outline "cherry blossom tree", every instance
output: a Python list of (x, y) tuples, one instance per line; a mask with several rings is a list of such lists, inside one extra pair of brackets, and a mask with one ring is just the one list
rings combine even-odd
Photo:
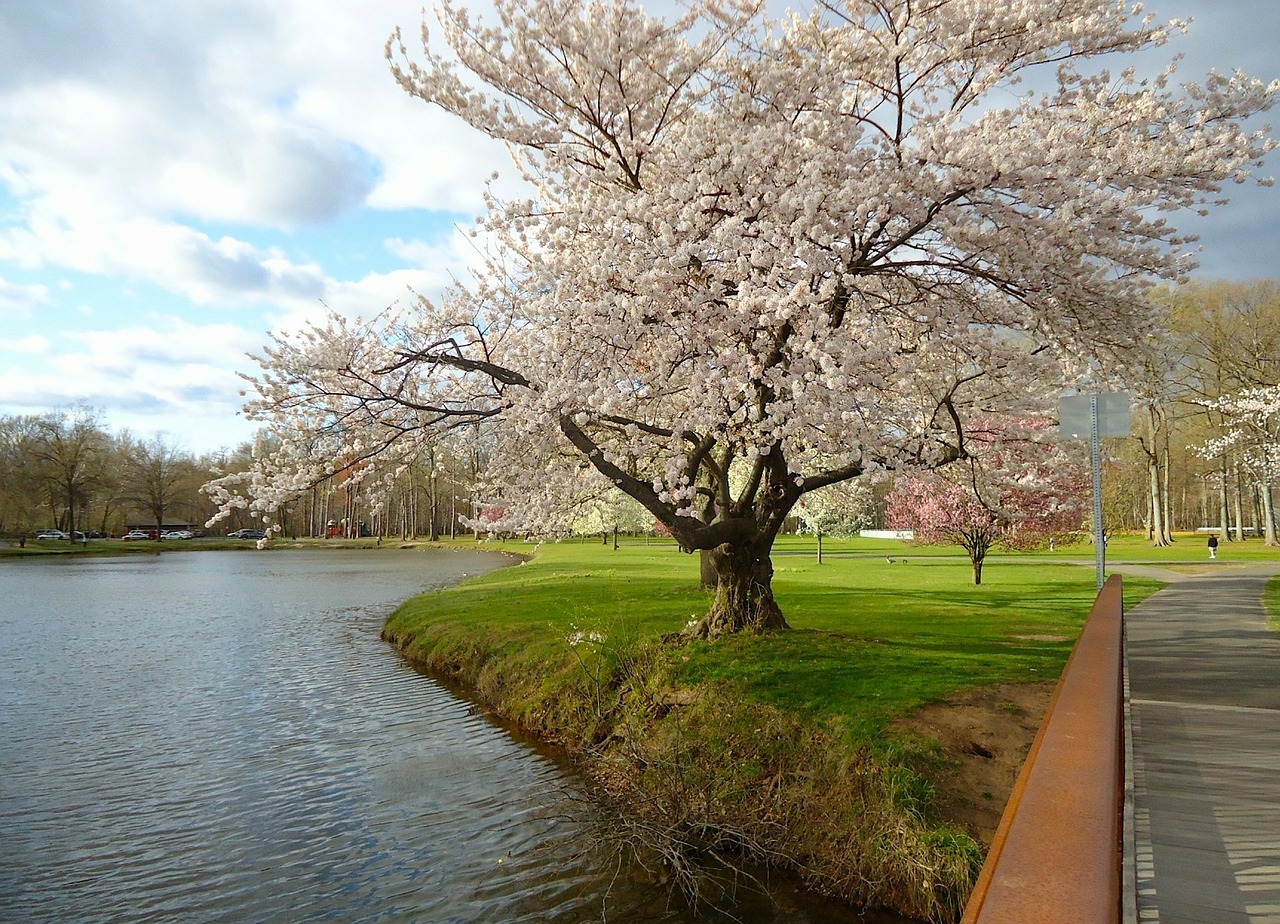
[[(243, 490), (263, 515), (328, 472), (335, 455), (393, 459), (445, 431), (491, 421), (497, 442), (486, 469), (530, 529), (560, 517), (584, 483), (607, 484), (635, 499), (690, 552), (705, 550), (719, 578), (709, 612), (694, 635), (787, 626), (772, 591), (771, 546), (799, 499), (826, 486), (886, 470), (927, 470), (968, 456), (968, 421), (1036, 401), (1049, 385), (1106, 364), (1141, 340), (1149, 324), (1148, 279), (1177, 277), (1189, 263), (1171, 214), (1218, 201), (1227, 182), (1244, 182), (1273, 142), (1243, 127), (1278, 91), (1241, 75), (1212, 75), (1199, 85), (1176, 88), (1168, 71), (1149, 81), (1105, 69), (1107, 59), (1165, 45), (1170, 33), (1123, 0), (846, 0), (773, 22), (753, 0), (694, 0), (675, 22), (653, 19), (633, 0), (494, 0), (492, 21), (481, 22), (451, 0), (439, 2), (439, 39), (423, 26), (421, 51), (411, 52), (398, 31), (386, 51), (402, 88), (507, 145), (531, 193), (519, 202), (491, 199), (481, 229), (489, 243), (487, 268), (437, 301), (423, 299), (366, 324), (338, 318), (267, 346), (247, 410), (280, 438), (243, 481), (213, 486), (227, 505)], [(1034, 74), (1047, 91), (1022, 88)]]
[(570, 528), (574, 535), (593, 535), (605, 537), (606, 544), (611, 533), (613, 538), (613, 547), (617, 549), (619, 532), (632, 534), (646, 532), (652, 528), (653, 518), (639, 503), (626, 495), (603, 486), (600, 495), (594, 503), (588, 501), (575, 509), (576, 516)]
[(960, 545), (971, 558), (974, 585), (981, 584), (983, 565), (988, 552), (996, 546), (1026, 552), (1079, 536), (1090, 489), (1083, 462), (1043, 439), (1048, 432), (1047, 421), (1036, 420), (1020, 431), (1006, 425), (972, 433), (970, 458), (935, 471), (912, 474), (900, 479), (889, 496), (885, 522), (892, 529), (913, 530), (915, 543), (926, 545)]

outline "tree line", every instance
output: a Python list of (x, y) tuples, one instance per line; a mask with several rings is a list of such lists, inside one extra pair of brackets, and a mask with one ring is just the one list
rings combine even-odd
[(1236, 541), (1255, 534), (1276, 545), (1275, 481), (1280, 452), (1280, 283), (1274, 278), (1242, 282), (1190, 282), (1159, 294), (1156, 299), (1165, 316), (1164, 330), (1146, 364), (1127, 377), (1135, 411), (1131, 438), (1117, 443), (1104, 485), (1107, 518), (1116, 528), (1144, 532), (1157, 546), (1171, 543), (1176, 529), (1216, 528)]
[[(96, 409), (77, 406), (37, 415), (0, 415), (0, 535), (12, 538), (28, 536), (41, 529), (59, 529), (70, 535), (119, 537), (132, 527), (150, 527), (157, 533), (167, 526), (185, 525), (202, 534), (219, 507), (204, 486), (229, 473), (248, 471), (256, 454), (270, 449), (267, 435), (232, 450), (200, 454), (189, 452), (164, 435), (144, 439), (127, 431), (111, 432)], [(482, 450), (478, 444), (456, 448), (434, 447), (370, 491), (355, 472), (342, 468), (288, 506), (273, 520), (281, 534), (311, 537), (355, 536), (365, 534), (437, 538), (458, 533), (460, 520), (478, 516), (473, 488)], [(206, 529), (217, 536), (262, 523), (246, 510), (233, 510)]]

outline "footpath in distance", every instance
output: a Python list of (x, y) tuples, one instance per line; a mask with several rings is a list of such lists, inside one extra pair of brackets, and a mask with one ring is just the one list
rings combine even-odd
[(1147, 924), (1280, 924), (1280, 637), (1267, 629), (1262, 594), (1268, 578), (1280, 573), (1280, 564), (1223, 567), (1222, 572), (1180, 579), (1131, 610), (1126, 617), (1132, 724), (1138, 921)]

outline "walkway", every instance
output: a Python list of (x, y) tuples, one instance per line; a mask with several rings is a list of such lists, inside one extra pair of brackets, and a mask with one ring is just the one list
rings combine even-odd
[(1179, 579), (1132, 610), (1127, 616), (1129, 677), (1132, 711), (1138, 921), (1165, 924), (1280, 924), (1280, 636), (1267, 631), (1261, 597), (1267, 578), (1280, 572), (1280, 564), (1242, 566), (1224, 565), (1218, 573)]

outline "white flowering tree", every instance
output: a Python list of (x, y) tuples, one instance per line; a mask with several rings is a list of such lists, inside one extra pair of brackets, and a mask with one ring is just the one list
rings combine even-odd
[(815, 536), (817, 540), (817, 561), (821, 564), (823, 557), (823, 538), (827, 535), (845, 537), (853, 536), (870, 523), (874, 497), (872, 486), (864, 478), (830, 485), (807, 494), (799, 500), (794, 511), (800, 522), (801, 531)]
[(622, 493), (610, 490), (606, 486), (598, 499), (574, 508), (577, 515), (570, 526), (574, 536), (613, 534), (616, 549), (618, 532), (634, 534), (647, 532), (652, 529), (654, 519), (638, 502)]
[(1263, 525), (1265, 541), (1268, 546), (1279, 545), (1274, 497), (1275, 480), (1280, 467), (1280, 384), (1248, 388), (1204, 404), (1207, 408), (1220, 414), (1223, 421), (1223, 434), (1205, 444), (1199, 451), (1206, 458), (1217, 458), (1230, 454), (1240, 459), (1243, 467), (1256, 481), (1263, 510)]
[[(443, 430), (494, 420), (499, 442), (488, 467), (529, 526), (563, 515), (564, 495), (595, 479), (634, 498), (689, 551), (707, 551), (719, 580), (699, 635), (787, 625), (771, 591), (771, 546), (786, 517), (807, 493), (875, 471), (934, 467), (965, 456), (970, 417), (1036, 401), (1036, 385), (1140, 341), (1148, 322), (1145, 280), (1179, 274), (1183, 241), (1167, 218), (1219, 199), (1225, 182), (1244, 181), (1272, 144), (1241, 126), (1277, 92), (1242, 76), (1215, 76), (1189, 89), (1103, 70), (1104, 59), (1164, 44), (1168, 30), (1134, 16), (1124, 0), (849, 0), (773, 23), (750, 0), (695, 0), (675, 23), (650, 18), (633, 0), (496, 0), (489, 22), (441, 0), (439, 37), (422, 30), (423, 50), (410, 52), (398, 33), (387, 45), (394, 74), (405, 90), (507, 145), (532, 192), (525, 201), (492, 201), (483, 225), (494, 245), (488, 273), (466, 288), (368, 325), (341, 320), (273, 343), (264, 353), (248, 412), (280, 434), (281, 449), (260, 458), (245, 487), (264, 513), (324, 474), (334, 456), (391, 457)], [(1019, 88), (1032, 72), (1045, 92)]]

